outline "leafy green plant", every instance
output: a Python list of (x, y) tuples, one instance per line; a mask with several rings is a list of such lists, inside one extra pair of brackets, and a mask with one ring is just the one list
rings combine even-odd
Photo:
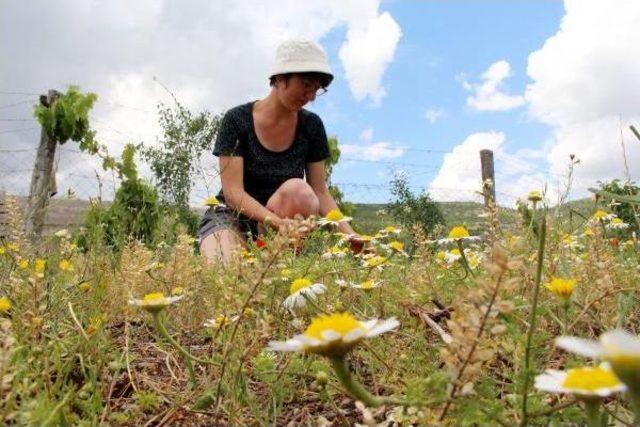
[(97, 154), (99, 147), (95, 137), (95, 131), (90, 129), (88, 114), (97, 98), (95, 93), (82, 94), (77, 86), (70, 86), (66, 93), (60, 95), (55, 98), (50, 106), (40, 104), (35, 107), (34, 114), (36, 118), (46, 131), (50, 139), (54, 140), (62, 145), (70, 139), (79, 143), (79, 148), (92, 154)]
[(94, 242), (99, 238), (110, 246), (120, 248), (130, 237), (144, 242), (152, 243), (160, 217), (160, 209), (157, 191), (148, 183), (139, 178), (134, 158), (135, 154), (135, 148), (134, 144), (128, 144), (125, 148), (122, 155), (122, 161), (110, 164), (118, 173), (123, 180), (115, 195), (114, 201), (107, 209), (95, 203), (88, 211), (86, 220), (87, 236), (92, 236)]
[[(628, 196), (635, 197), (640, 196), (640, 187), (633, 181), (622, 184), (620, 180), (616, 178), (610, 181), (598, 182), (601, 197), (605, 198), (605, 204), (610, 202), (612, 211), (626, 223), (630, 225), (628, 231), (639, 231), (638, 216), (640, 207), (640, 203), (631, 201), (632, 199)], [(616, 200), (616, 195), (621, 196)]]
[(391, 192), (395, 200), (388, 205), (387, 210), (391, 215), (405, 227), (419, 226), (427, 235), (432, 233), (435, 227), (439, 224), (444, 224), (445, 220), (437, 204), (432, 200), (427, 192), (415, 196), (408, 187), (407, 177), (403, 174), (396, 174), (391, 182)]

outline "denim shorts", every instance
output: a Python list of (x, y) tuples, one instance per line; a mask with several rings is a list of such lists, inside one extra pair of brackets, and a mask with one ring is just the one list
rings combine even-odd
[(217, 205), (209, 208), (204, 214), (201, 220), (198, 235), (200, 245), (205, 238), (211, 234), (221, 230), (230, 230), (238, 232), (242, 235), (254, 240), (258, 237), (258, 225), (257, 221), (251, 219), (223, 205)]

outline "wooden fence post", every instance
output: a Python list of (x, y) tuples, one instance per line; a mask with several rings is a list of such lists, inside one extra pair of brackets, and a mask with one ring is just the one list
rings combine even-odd
[(488, 206), (490, 201), (496, 204), (495, 185), (494, 160), (492, 151), (487, 149), (480, 150), (481, 169), (483, 188), (485, 206)]
[[(55, 194), (55, 179), (54, 160), (56, 149), (56, 141), (50, 138), (43, 126), (41, 130), (40, 144), (38, 148), (30, 186), (30, 192), (25, 213), (25, 231), (28, 236), (39, 236), (42, 232), (46, 210), (47, 203), (52, 194)], [(54, 100), (59, 96), (59, 92), (53, 90), (49, 90), (46, 96), (42, 95), (40, 98), (40, 103), (46, 107), (50, 107)]]

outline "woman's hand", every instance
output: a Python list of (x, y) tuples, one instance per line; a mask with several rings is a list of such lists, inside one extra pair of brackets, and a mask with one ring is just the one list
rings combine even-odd
[(354, 233), (352, 234), (347, 235), (346, 239), (349, 244), (351, 249), (354, 253), (358, 254), (363, 251), (365, 244), (364, 239), (363, 241), (359, 234), (355, 233)]

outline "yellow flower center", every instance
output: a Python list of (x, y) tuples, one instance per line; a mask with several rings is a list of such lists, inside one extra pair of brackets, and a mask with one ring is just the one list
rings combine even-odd
[(545, 287), (552, 292), (560, 297), (567, 298), (571, 296), (576, 285), (577, 280), (573, 279), (564, 279), (553, 277), (550, 283), (545, 284)]
[(529, 201), (535, 202), (533, 201), (537, 202), (542, 200), (542, 196), (540, 192), (535, 190), (530, 192), (529, 192), (527, 197)]
[(0, 298), (0, 313), (5, 313), (11, 308), (11, 304), (8, 298), (9, 297), (3, 296), (5, 297)]
[(35, 264), (34, 269), (36, 273), (43, 273), (45, 269), (46, 265), (46, 261), (42, 259), (37, 259), (35, 262)]
[(369, 267), (374, 267), (379, 266), (383, 264), (387, 261), (387, 257), (378, 256), (374, 256), (366, 261), (366, 265)]
[(459, 249), (455, 248), (456, 249), (452, 249), (450, 252), (452, 255), (461, 256), (461, 253)]
[(292, 272), (291, 271), (291, 270), (284, 268), (286, 269), (281, 270), (281, 275), (283, 278), (287, 278), (291, 277)]
[(442, 251), (440, 251), (436, 254), (436, 258), (440, 260), (444, 260), (446, 257), (446, 252)]
[(461, 239), (463, 238), (470, 237), (470, 235), (467, 229), (463, 226), (456, 226), (451, 229), (449, 233), (449, 238), (454, 239)]
[(622, 224), (625, 222), (620, 218), (615, 218), (610, 222), (613, 224), (618, 224), (616, 225)]
[(404, 248), (404, 244), (398, 241), (393, 241), (389, 243), (389, 246), (393, 249), (397, 251), (402, 251)]
[(391, 226), (386, 226), (384, 230), (389, 233), (395, 233), (397, 229), (395, 227)]
[(88, 292), (91, 288), (91, 285), (87, 282), (81, 282), (78, 286), (81, 292), (82, 291), (84, 293)]
[(348, 313), (336, 313), (329, 315), (324, 315), (314, 318), (304, 333), (305, 336), (321, 340), (323, 340), (322, 333), (327, 330), (331, 330), (336, 332), (342, 337), (355, 329), (363, 327), (363, 324)]
[(372, 280), (369, 280), (362, 282), (361, 285), (360, 285), (362, 289), (367, 289), (365, 290), (373, 289), (374, 287), (374, 283)]
[(71, 262), (67, 260), (62, 260), (59, 262), (59, 266), (60, 270), (65, 271), (69, 271), (73, 269)]
[(592, 217), (595, 219), (602, 219), (609, 215), (610, 214), (603, 210), (597, 210), (593, 215)]
[(303, 278), (299, 278), (294, 280), (290, 287), (290, 294), (293, 294), (301, 289), (308, 287), (312, 285), (312, 283), (309, 279)]
[(26, 260), (20, 260), (18, 263), (19, 268), (22, 269), (27, 269), (29, 265), (29, 262)]
[(567, 376), (562, 385), (563, 387), (572, 389), (583, 390), (591, 392), (601, 389), (614, 387), (619, 385), (620, 381), (611, 370), (606, 369), (599, 367), (580, 367), (582, 368), (571, 369), (567, 371)]
[(212, 196), (207, 198), (206, 197), (204, 204), (207, 206), (215, 206), (219, 204), (219, 203), (218, 199), (214, 196)]
[(345, 218), (341, 211), (337, 209), (332, 209), (334, 210), (329, 211), (326, 216), (326, 219), (330, 221), (339, 221)]
[(152, 293), (146, 294), (143, 298), (143, 304), (148, 305), (164, 305), (168, 304), (168, 302), (162, 292), (154, 292), (156, 293)]

